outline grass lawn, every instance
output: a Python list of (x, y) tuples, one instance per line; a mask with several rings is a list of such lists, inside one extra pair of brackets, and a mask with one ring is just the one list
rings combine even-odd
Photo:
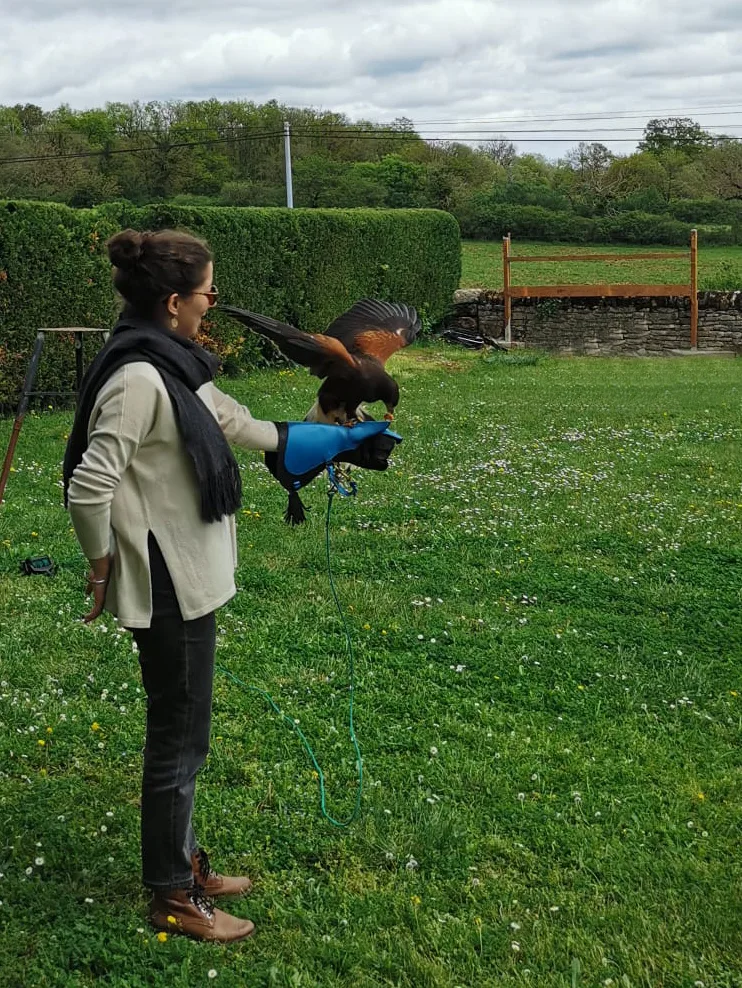
[[(587, 284), (600, 283), (677, 284), (690, 282), (690, 261), (681, 257), (677, 260), (593, 262), (552, 262), (512, 265), (513, 284)], [(480, 287), (502, 289), (503, 282), (502, 242), (464, 241), (462, 245), (462, 288)], [(742, 247), (705, 247), (699, 247), (699, 289), (742, 289)], [(632, 254), (652, 252), (675, 252), (671, 247), (618, 247), (610, 245), (557, 245), (549, 243), (527, 243), (514, 240), (512, 246), (513, 255), (556, 254), (625, 254), (629, 259)]]
[[(197, 787), (195, 829), (220, 870), (257, 876), (255, 894), (231, 907), (259, 924), (255, 940), (229, 948), (151, 935), (139, 880), (139, 791), (145, 705), (130, 637), (109, 617), (82, 627), (84, 565), (61, 504), (60, 466), (70, 414), (39, 415), (26, 420), (0, 519), (0, 986), (187, 987), (214, 983), (218, 986), (580, 986), (740, 988), (741, 984), (740, 860), (742, 676), (742, 432), (740, 371), (736, 361), (551, 359), (524, 367), (458, 350), (423, 346), (394, 358), (404, 393), (397, 424), (405, 439), (388, 474), (359, 476), (358, 499), (336, 501), (332, 522), (333, 566), (357, 648), (357, 729), (366, 767), (361, 821), (342, 831), (322, 822), (313, 770), (297, 739), (261, 698), (216, 675), (212, 753)], [(246, 493), (240, 524), (239, 594), (219, 615), (219, 661), (241, 678), (268, 690), (306, 732), (328, 777), (330, 813), (343, 817), (353, 806), (356, 775), (347, 730), (346, 656), (325, 573), (322, 481), (309, 491), (310, 524), (293, 532), (281, 522), (285, 497), (254, 454), (241, 451)], [(262, 372), (224, 385), (259, 415), (279, 419), (303, 416), (314, 385), (305, 373)], [(19, 560), (45, 551), (64, 565), (52, 580), (15, 575)], [(0, 420), (3, 451), (12, 427)]]

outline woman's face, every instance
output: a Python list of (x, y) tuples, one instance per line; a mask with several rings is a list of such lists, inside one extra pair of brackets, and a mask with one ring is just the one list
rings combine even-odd
[[(199, 330), (202, 319), (210, 307), (209, 294), (213, 286), (213, 263), (209, 262), (205, 270), (202, 282), (191, 295), (182, 295), (172, 294), (167, 301), (167, 307), (171, 324), (170, 328), (177, 334), (189, 339), (195, 337)], [(173, 328), (172, 320), (177, 319), (177, 328)]]

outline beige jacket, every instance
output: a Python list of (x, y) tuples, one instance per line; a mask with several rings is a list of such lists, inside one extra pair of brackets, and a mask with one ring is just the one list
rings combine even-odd
[[(83, 552), (91, 560), (113, 553), (111, 575), (104, 606), (127, 628), (150, 627), (152, 604), (147, 540), (151, 530), (160, 547), (169, 570), (184, 621), (196, 619), (221, 606), (235, 594), (234, 571), (238, 561), (234, 516), (209, 524), (200, 518), (200, 498), (193, 465), (181, 438), (165, 384), (155, 367), (146, 362), (132, 362), (117, 370), (100, 389), (89, 420), (87, 451), (70, 479), (68, 501), (71, 520)], [(276, 451), (278, 438), (274, 423), (254, 420), (247, 409), (209, 382), (196, 392), (219, 423), (228, 441), (250, 449)]]

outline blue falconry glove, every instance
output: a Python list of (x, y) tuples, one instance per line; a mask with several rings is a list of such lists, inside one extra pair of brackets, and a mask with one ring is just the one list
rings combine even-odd
[(285, 516), (287, 523), (297, 525), (305, 520), (304, 507), (297, 492), (318, 476), (332, 462), (346, 462), (366, 469), (387, 470), (389, 454), (402, 438), (389, 430), (389, 422), (369, 420), (350, 427), (308, 422), (276, 422), (279, 439), (277, 452), (265, 452), (265, 462), (269, 471), (289, 493), (289, 503)]

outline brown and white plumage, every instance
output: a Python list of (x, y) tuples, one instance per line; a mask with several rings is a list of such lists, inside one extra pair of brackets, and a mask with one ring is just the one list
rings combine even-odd
[(386, 418), (392, 418), (399, 399), (398, 383), (385, 371), (385, 362), (398, 350), (414, 342), (421, 330), (421, 322), (415, 308), (402, 304), (363, 299), (340, 316), (321, 334), (307, 333), (272, 318), (227, 305), (220, 306), (222, 311), (272, 340), (287, 357), (307, 367), (312, 374), (323, 379), (315, 404), (307, 416), (307, 420), (341, 424), (363, 417), (360, 405), (382, 400), (387, 407)]

